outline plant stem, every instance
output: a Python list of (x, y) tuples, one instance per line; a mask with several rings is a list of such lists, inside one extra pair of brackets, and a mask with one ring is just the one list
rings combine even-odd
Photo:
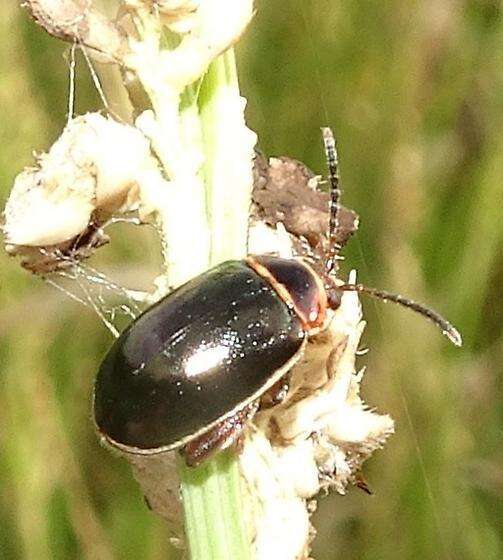
[(216, 264), (228, 259), (240, 259), (246, 255), (247, 231), (252, 182), (251, 171), (250, 132), (245, 126), (243, 116), (244, 100), (240, 97), (235, 58), (233, 49), (229, 49), (211, 64), (201, 86), (198, 102), (200, 112), (202, 139), (206, 158), (203, 170), (207, 196), (207, 210), (210, 233), (210, 264)]
[[(240, 98), (233, 50), (228, 50), (211, 64), (204, 78), (197, 96), (205, 161), (202, 171), (205, 185), (207, 214), (210, 228), (210, 265), (229, 259), (241, 258), (246, 255), (246, 242), (252, 178), (251, 173), (252, 150), (255, 136), (246, 129), (243, 116), (244, 101)], [(247, 535), (237, 458), (232, 451), (228, 450), (215, 456), (198, 467), (187, 467), (181, 458), (179, 468), (185, 519), (185, 527), (191, 560), (247, 560), (251, 558), (251, 543)]]
[(242, 514), (243, 508), (240, 486), (240, 478), (236, 459), (231, 451), (227, 450), (196, 468), (186, 466), (180, 457), (179, 473), (181, 478), (186, 532), (191, 560), (247, 560), (251, 558), (245, 524)]

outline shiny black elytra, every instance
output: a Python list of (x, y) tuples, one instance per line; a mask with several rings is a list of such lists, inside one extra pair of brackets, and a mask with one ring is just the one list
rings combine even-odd
[[(111, 348), (102, 365), (96, 382), (95, 399), (95, 416), (98, 427), (111, 443), (139, 453), (176, 447), (184, 444), (206, 431), (224, 418), (234, 414), (255, 400), (279, 379), (296, 361), (309, 332), (294, 308), (286, 305), (268, 281), (262, 277), (245, 261), (229, 261), (221, 264), (187, 283), (153, 306), (126, 329)], [(304, 307), (317, 297), (317, 278), (298, 262), (266, 257), (261, 263), (278, 267), (292, 278), (291, 289), (298, 280), (299, 273), (304, 277), (302, 285), (296, 287), (305, 298)]]
[(215, 452), (234, 443), (266, 395), (273, 400), (281, 391), (285, 375), (301, 357), (308, 337), (326, 327), (326, 309), (337, 309), (343, 291), (356, 291), (402, 304), (432, 319), (454, 343), (460, 345), (461, 339), (456, 329), (435, 312), (406, 298), (360, 285), (335, 285), (333, 273), (340, 246), (336, 237), (340, 196), (335, 143), (330, 128), (323, 131), (329, 166), (331, 187), (329, 249), (322, 267), (310, 266), (303, 258), (285, 259), (268, 256), (251, 256), (244, 260), (224, 262), (178, 288), (148, 309), (127, 327), (108, 352), (97, 375), (94, 398), (94, 415), (98, 430), (108, 443), (126, 452), (140, 454), (152, 454), (180, 448), (188, 465), (196, 465)]

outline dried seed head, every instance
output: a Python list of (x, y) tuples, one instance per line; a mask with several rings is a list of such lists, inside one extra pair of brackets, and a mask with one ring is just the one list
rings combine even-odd
[[(176, 92), (181, 92), (184, 87), (194, 82), (203, 75), (211, 62), (237, 42), (245, 30), (253, 15), (253, 0), (206, 0), (200, 3), (190, 2), (155, 2), (162, 22), (168, 25), (172, 31), (180, 34), (181, 40), (175, 49), (158, 51), (158, 45), (143, 41), (130, 41), (131, 53), (124, 58), (126, 66), (134, 70), (151, 84), (158, 81)], [(152, 5), (152, 1), (134, 2), (133, 4)]]
[(48, 246), (63, 243), (86, 231), (93, 213), (97, 211), (107, 215), (139, 208), (145, 214), (149, 212), (148, 204), (143, 203), (140, 197), (141, 191), (148, 191), (152, 181), (162, 180), (156, 161), (150, 153), (150, 143), (139, 130), (95, 113), (91, 113), (72, 120), (49, 151), (37, 157), (37, 167), (26, 169), (17, 177), (4, 211), (5, 217), (4, 231), (7, 249), (15, 253), (20, 246)]

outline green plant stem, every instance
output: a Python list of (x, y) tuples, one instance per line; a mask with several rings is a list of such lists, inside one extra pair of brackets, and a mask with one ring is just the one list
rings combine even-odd
[[(239, 147), (235, 132), (239, 135), (240, 127), (244, 128), (242, 111), (237, 110), (241, 105), (233, 51), (229, 50), (212, 63), (204, 78), (197, 96), (205, 161), (202, 172), (205, 185), (207, 214), (210, 227), (210, 265), (229, 259), (242, 258), (246, 253), (246, 240), (251, 188), (251, 158)], [(244, 514), (246, 510), (243, 501), (237, 458), (231, 449), (195, 467), (187, 467), (180, 458), (179, 467), (185, 522), (185, 528), (191, 560), (248, 560), (252, 557)], [(240, 164), (249, 170), (249, 179), (238, 180)]]
[(234, 454), (229, 450), (220, 454), (198, 467), (187, 467), (180, 457), (179, 473), (181, 478), (182, 498), (184, 507), (186, 536), (188, 541), (191, 560), (247, 560), (251, 558), (245, 524), (242, 514), (243, 508), (238, 467)]
[(205, 76), (200, 89), (198, 101), (200, 116), (202, 139), (206, 158), (203, 170), (207, 196), (207, 214), (210, 233), (210, 264), (216, 264), (228, 259), (239, 259), (246, 255), (247, 230), (251, 193), (251, 182), (247, 177), (247, 169), (251, 164), (250, 158), (246, 156), (246, 147), (240, 147), (239, 142), (246, 144), (239, 131), (244, 127), (238, 81), (234, 51), (229, 49), (211, 64)]

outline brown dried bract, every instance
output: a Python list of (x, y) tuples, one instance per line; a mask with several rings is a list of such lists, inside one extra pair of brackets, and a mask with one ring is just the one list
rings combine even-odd
[[(281, 222), (285, 228), (294, 238), (295, 248), (299, 254), (319, 259), (324, 255), (329, 241), (327, 237), (330, 195), (317, 189), (318, 181), (316, 175), (302, 163), (286, 156), (268, 159), (261, 154), (257, 154), (254, 163), (254, 186), (252, 196), (252, 217), (256, 220), (261, 220), (274, 227)], [(358, 229), (358, 217), (355, 212), (341, 206), (339, 214), (339, 226), (336, 231), (336, 240), (341, 246), (345, 245), (350, 237)], [(307, 241), (307, 246), (301, 240)]]

